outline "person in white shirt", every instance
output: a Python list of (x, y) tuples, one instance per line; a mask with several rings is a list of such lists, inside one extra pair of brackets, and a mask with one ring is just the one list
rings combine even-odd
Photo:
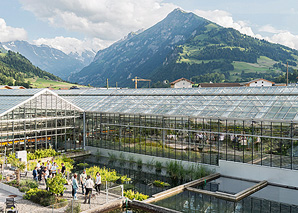
[(54, 166), (53, 165), (51, 169), (52, 173), (53, 178), (55, 175), (56, 175), (58, 167), (56, 162), (55, 161)]
[(87, 197), (89, 197), (88, 204), (90, 204), (90, 202), (92, 191), (93, 186), (94, 188), (94, 184), (93, 180), (92, 180), (90, 175), (88, 175), (87, 178), (87, 180), (85, 184), (86, 189), (85, 198), (84, 204), (86, 203), (87, 199)]
[(98, 193), (99, 195), (100, 193), (101, 179), (100, 173), (98, 171), (96, 175), (95, 188)]
[(46, 167), (48, 171), (51, 171), (52, 166), (49, 160), (48, 159)]

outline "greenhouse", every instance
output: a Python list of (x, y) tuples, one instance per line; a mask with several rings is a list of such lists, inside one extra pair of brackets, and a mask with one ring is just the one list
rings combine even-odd
[(5, 149), (13, 151), (53, 147), (57, 150), (73, 149), (88, 146), (153, 156), (214, 165), (218, 165), (221, 160), (298, 170), (298, 87), (262, 87), (258, 88), (240, 87), (238, 88), (207, 88), (173, 89), (97, 89), (63, 90), (51, 91), (47, 89), (7, 90), (0, 90), (0, 117), (1, 129), (0, 134), (1, 152)]
[(46, 89), (33, 89), (31, 90), (0, 90), (0, 126), (1, 124), (0, 136), (1, 152), (3, 153), (6, 147), (6, 152), (21, 150), (26, 150), (30, 151), (42, 148), (47, 148), (52, 147), (56, 149), (63, 149), (74, 148), (81, 145), (73, 142), (82, 137), (82, 122), (81, 109), (66, 101), (61, 98), (55, 93)]
[(173, 89), (92, 89), (81, 90), (55, 91), (60, 97), (80, 108), (84, 111), (84, 128), (85, 133), (83, 138), (87, 146), (91, 146), (114, 150), (202, 163), (218, 165), (219, 160), (224, 160), (298, 170), (298, 132), (297, 128), (298, 118), (298, 87), (262, 87), (256, 88), (240, 87), (238, 88), (207, 88)]

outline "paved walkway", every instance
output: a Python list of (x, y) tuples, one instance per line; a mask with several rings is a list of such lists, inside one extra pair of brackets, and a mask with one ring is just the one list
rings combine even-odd
[[(70, 185), (66, 185), (67, 190), (66, 188), (63, 198), (68, 199), (67, 204), (65, 203), (66, 207), (61, 208), (43, 207), (28, 200), (25, 200), (21, 197), (17, 197), (15, 198), (16, 202), (16, 206), (19, 213), (25, 213), (29, 212), (32, 213), (36, 212), (40, 213), (53, 212), (64, 212), (67, 207), (68, 204), (71, 203), (72, 198), (71, 191), (71, 187)], [(85, 211), (89, 209), (92, 209), (111, 202), (119, 197), (111, 194), (107, 197), (105, 192), (101, 192), (100, 194), (95, 193), (93, 190), (93, 194), (91, 200), (91, 204), (83, 204), (84, 200), (84, 197), (81, 192), (82, 192), (80, 188), (77, 194), (78, 199), (76, 202), (81, 204), (81, 211)], [(8, 196), (12, 194), (8, 192), (3, 190), (0, 190), (0, 207), (6, 208), (5, 207), (5, 201)], [(41, 183), (39, 188), (45, 188), (45, 184)]]

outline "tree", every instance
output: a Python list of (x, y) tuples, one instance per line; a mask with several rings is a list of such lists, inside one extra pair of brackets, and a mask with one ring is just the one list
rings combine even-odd
[(49, 189), (50, 192), (56, 195), (63, 194), (66, 188), (64, 186), (67, 182), (68, 181), (64, 178), (63, 178), (61, 174), (56, 174), (55, 177), (47, 179), (47, 185)]
[(26, 166), (25, 162), (19, 161), (21, 160), (14, 157), (16, 156), (10, 156), (10, 159), (8, 159), (9, 163), (14, 167), (15, 167), (15, 170), (17, 183), (19, 186), (20, 180), (20, 173), (25, 170)]

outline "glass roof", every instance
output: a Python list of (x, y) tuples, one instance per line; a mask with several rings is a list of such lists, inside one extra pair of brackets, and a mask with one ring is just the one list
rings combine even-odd
[(200, 88), (178, 89), (166, 88), (168, 89), (88, 89), (68, 90), (54, 91), (65, 99), (86, 111), (101, 112), (138, 114), (167, 115), (175, 115), (222, 118), (235, 118), (254, 119), (277, 120), (298, 120), (298, 87), (234, 87), (232, 88)]
[[(21, 105), (26, 103), (33, 98), (38, 96), (41, 94), (48, 94), (48, 93), (56, 96), (56, 94), (51, 91), (47, 89), (0, 89), (0, 116), (1, 116)], [(71, 104), (72, 108), (81, 111), (83, 110), (76, 106), (71, 103), (67, 103), (60, 97), (58, 97), (60, 105), (59, 104), (55, 104), (56, 107), (64, 108), (62, 107), (67, 104)], [(42, 103), (43, 105), (35, 105), (38, 107), (45, 108), (44, 105), (47, 104), (47, 100), (45, 99)]]
[(24, 102), (29, 99), (29, 98), (42, 91), (43, 89), (1, 89), (0, 92), (0, 114), (2, 114), (20, 104)]

